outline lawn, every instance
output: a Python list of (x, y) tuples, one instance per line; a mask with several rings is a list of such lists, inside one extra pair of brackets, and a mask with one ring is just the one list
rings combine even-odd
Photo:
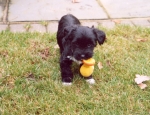
[[(107, 37), (107, 41), (104, 45), (96, 47), (94, 51), (95, 53), (94, 58), (96, 61), (95, 69), (93, 75), (96, 81), (96, 85), (88, 85), (78, 74), (78, 66), (73, 66), (73, 69), (75, 78), (72, 86), (68, 87), (62, 86), (60, 77), (59, 58), (59, 50), (56, 46), (56, 34), (42, 33), (12, 33), (8, 31), (2, 32), (0, 34), (0, 115), (32, 115), (36, 114), (51, 115), (150, 115), (150, 81), (145, 83), (149, 86), (143, 90), (139, 88), (134, 81), (135, 75), (137, 74), (150, 76), (150, 28), (134, 27), (119, 25), (112, 29), (108, 29), (101, 27), (100, 28), (106, 32)], [(99, 69), (97, 65), (98, 62), (102, 62), (103, 68)]]

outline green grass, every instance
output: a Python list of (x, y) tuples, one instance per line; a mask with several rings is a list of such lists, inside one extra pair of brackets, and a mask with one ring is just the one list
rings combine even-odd
[[(71, 87), (63, 87), (61, 83), (59, 64), (59, 49), (54, 48), (56, 44), (56, 35), (51, 35), (47, 33), (43, 34), (39, 33), (12, 33), (7, 31), (0, 33), (0, 115), (25, 115), (29, 114), (57, 115), (150, 115), (150, 83), (147, 82), (148, 87), (142, 91), (134, 82), (135, 74), (141, 74), (150, 76), (150, 28), (122, 26), (119, 25), (110, 30), (101, 27), (101, 29), (105, 31), (107, 35), (107, 41), (104, 45), (96, 47), (94, 51), (96, 63), (102, 62), (103, 67), (100, 71), (96, 64), (93, 75), (96, 81), (96, 85), (90, 86), (77, 74), (75, 74), (74, 82)], [(137, 39), (147, 39), (147, 42), (138, 42)]]

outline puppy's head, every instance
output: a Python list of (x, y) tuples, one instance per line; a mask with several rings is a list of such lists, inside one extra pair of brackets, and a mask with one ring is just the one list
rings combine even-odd
[(100, 45), (103, 44), (106, 38), (105, 33), (103, 31), (93, 28), (86, 27), (82, 26), (69, 26), (64, 29), (64, 36), (63, 41), (64, 45), (68, 45), (64, 43), (68, 40), (71, 45), (70, 46), (70, 51), (72, 52), (72, 56), (77, 60), (89, 59), (90, 58), (93, 56), (93, 52), (94, 48), (97, 44), (97, 41)]

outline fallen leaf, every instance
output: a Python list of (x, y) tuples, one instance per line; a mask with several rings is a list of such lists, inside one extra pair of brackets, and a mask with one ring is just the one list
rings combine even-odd
[(10, 89), (14, 88), (15, 84), (15, 79), (13, 78), (8, 78), (7, 81), (7, 85)]
[(1, 56), (6, 57), (8, 56), (8, 51), (1, 51), (0, 54)]
[(140, 38), (135, 40), (138, 42), (146, 42), (148, 40), (146, 39), (142, 38), (144, 39)]
[(149, 76), (139, 75), (137, 73), (135, 80), (136, 83), (139, 84), (145, 81), (146, 81), (150, 80), (150, 77)]
[(26, 78), (31, 81), (34, 81), (35, 79), (35, 77), (33, 73), (27, 73)]
[(27, 42), (29, 45), (28, 50), (31, 52), (35, 52), (38, 47), (40, 47), (39, 43), (40, 45), (39, 41), (30, 40)]
[(141, 83), (137, 85), (142, 89), (144, 89), (148, 86), (145, 84)]
[(59, 49), (59, 46), (57, 45), (54, 46), (55, 49)]
[(79, 3), (81, 1), (77, 0), (72, 0), (73, 3)]
[(100, 62), (99, 61), (97, 65), (99, 69), (102, 69), (103, 67), (102, 63)]
[(49, 55), (49, 48), (47, 48), (43, 49), (40, 53), (40, 57), (41, 55), (42, 59), (47, 59)]
[(137, 73), (135, 80), (135, 81), (141, 89), (144, 89), (148, 86), (145, 84), (141, 82), (148, 81), (150, 80), (150, 77), (149, 76), (139, 75)]
[(108, 59), (106, 62), (107, 66), (111, 66), (111, 63)]
[(116, 24), (120, 24), (121, 22), (121, 20), (114, 20), (112, 21)]

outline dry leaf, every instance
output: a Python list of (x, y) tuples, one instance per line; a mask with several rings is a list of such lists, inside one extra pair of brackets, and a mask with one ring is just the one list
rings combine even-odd
[(148, 76), (138, 75), (137, 73), (135, 80), (135, 81), (141, 89), (144, 89), (148, 86), (145, 84), (141, 82), (148, 81), (150, 80), (150, 77)]
[(73, 3), (79, 3), (81, 1), (77, 0), (72, 0)]
[(15, 84), (15, 79), (11, 78), (8, 78), (7, 81), (7, 85), (10, 89), (14, 88)]
[(40, 57), (41, 55), (42, 59), (47, 59), (50, 54), (49, 52), (49, 48), (47, 48), (43, 49), (40, 53)]
[(137, 73), (135, 80), (136, 83), (139, 84), (145, 81), (146, 81), (150, 80), (150, 77), (148, 76), (138, 75)]
[(6, 57), (8, 56), (8, 51), (1, 51), (0, 54), (1, 56)]
[(120, 24), (121, 22), (121, 20), (114, 20), (112, 21), (116, 24)]
[(35, 77), (33, 73), (27, 73), (26, 77), (27, 76), (26, 78), (31, 81), (34, 81), (35, 79)]
[(54, 46), (55, 49), (59, 49), (59, 48), (58, 44)]
[(102, 63), (100, 62), (99, 61), (97, 65), (99, 69), (102, 69), (103, 67)]
[(108, 59), (106, 62), (107, 66), (111, 66), (111, 63)]
[(135, 40), (138, 42), (146, 42), (148, 40), (146, 39), (142, 38), (144, 39), (140, 38)]
[(142, 89), (144, 89), (148, 86), (145, 84), (141, 83), (137, 85)]

